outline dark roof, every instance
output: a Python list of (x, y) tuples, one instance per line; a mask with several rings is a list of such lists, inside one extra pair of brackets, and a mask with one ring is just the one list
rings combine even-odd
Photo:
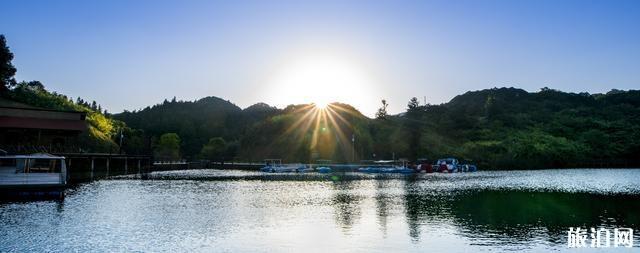
[(68, 120), (54, 119), (34, 118), (18, 117), (4, 116), (0, 116), (0, 128), (15, 128), (38, 129), (67, 130), (74, 131), (82, 131), (86, 130), (86, 124), (84, 120)]
[(2, 98), (0, 98), (0, 128), (44, 129), (78, 131), (84, 131), (87, 127), (85, 121), (86, 113), (82, 112), (74, 111), (56, 110), (41, 108)]
[(49, 109), (30, 105), (22, 103), (12, 100), (0, 97), (0, 108), (22, 109), (25, 109), (37, 111), (49, 111), (60, 112), (81, 113), (85, 113), (83, 112), (72, 110), (65, 110)]

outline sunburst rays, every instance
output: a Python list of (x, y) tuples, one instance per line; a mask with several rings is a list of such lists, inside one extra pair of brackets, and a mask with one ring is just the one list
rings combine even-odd
[(309, 160), (336, 158), (345, 160), (353, 155), (352, 144), (349, 136), (354, 130), (352, 125), (340, 114), (350, 111), (344, 107), (343, 109), (340, 104), (333, 103), (322, 107), (313, 104), (302, 106), (291, 111), (291, 116), (296, 119), (279, 135), (277, 143), (286, 143), (291, 146), (285, 148), (296, 153), (302, 149), (306, 149), (310, 155)]

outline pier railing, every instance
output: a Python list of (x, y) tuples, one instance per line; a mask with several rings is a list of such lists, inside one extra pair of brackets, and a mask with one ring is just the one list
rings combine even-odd
[(147, 173), (153, 170), (152, 157), (143, 155), (110, 154), (106, 153), (53, 153), (56, 155), (66, 157), (67, 168), (70, 182), (80, 182), (120, 175), (135, 174), (142, 174)]

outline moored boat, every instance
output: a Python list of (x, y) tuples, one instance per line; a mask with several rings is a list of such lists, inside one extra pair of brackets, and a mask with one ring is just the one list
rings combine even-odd
[(64, 190), (67, 184), (67, 169), (64, 157), (51, 155), (44, 153), (35, 153), (37, 154), (25, 155), (0, 156), (0, 188), (2, 197), (6, 197), (11, 198), (15, 197), (19, 198), (28, 197), (50, 197), (59, 198), (63, 197)]
[(320, 173), (331, 173), (332, 171), (331, 167), (329, 167), (329, 165), (331, 162), (331, 160), (321, 159), (320, 159), (316, 161), (318, 165), (319, 166), (315, 168), (316, 171)]
[(473, 172), (477, 171), (477, 167), (475, 165), (469, 164), (461, 164), (457, 159), (453, 158), (444, 158), (437, 160), (435, 164), (433, 165), (432, 166), (436, 172), (446, 173), (465, 172)]
[(301, 164), (295, 164), (283, 165), (280, 159), (265, 159), (265, 166), (260, 169), (262, 172), (277, 173), (281, 173), (298, 172), (300, 173), (305, 172), (309, 172), (313, 171), (313, 169)]
[(433, 173), (433, 167), (426, 158), (422, 158), (417, 160), (416, 172), (421, 173)]
[(331, 168), (330, 167), (322, 166), (323, 167), (318, 167), (316, 168), (317, 172), (322, 173), (328, 173), (332, 172)]
[[(398, 166), (378, 167), (363, 167), (358, 169), (358, 172), (369, 173), (399, 173), (406, 174), (413, 173), (417, 172), (415, 170), (408, 167), (407, 168), (407, 163), (406, 161), (402, 161), (402, 165)], [(389, 164), (394, 162), (392, 161), (378, 161), (375, 163), (384, 164)]]

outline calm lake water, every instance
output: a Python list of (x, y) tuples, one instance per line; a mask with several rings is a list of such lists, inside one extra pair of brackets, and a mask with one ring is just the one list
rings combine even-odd
[(112, 252), (133, 251), (156, 252), (376, 252), (498, 252), (508, 251), (529, 252), (604, 252), (596, 249), (567, 249), (567, 232), (569, 227), (598, 228), (628, 227), (635, 229), (634, 248), (607, 248), (606, 252), (640, 252), (640, 169), (586, 169), (570, 170), (517, 171), (383, 176), (357, 173), (321, 174), (265, 174), (257, 172), (209, 170), (196, 170), (153, 173), (150, 179), (123, 178), (97, 181), (80, 185), (68, 190), (65, 200), (15, 203), (0, 203), (0, 252)]

